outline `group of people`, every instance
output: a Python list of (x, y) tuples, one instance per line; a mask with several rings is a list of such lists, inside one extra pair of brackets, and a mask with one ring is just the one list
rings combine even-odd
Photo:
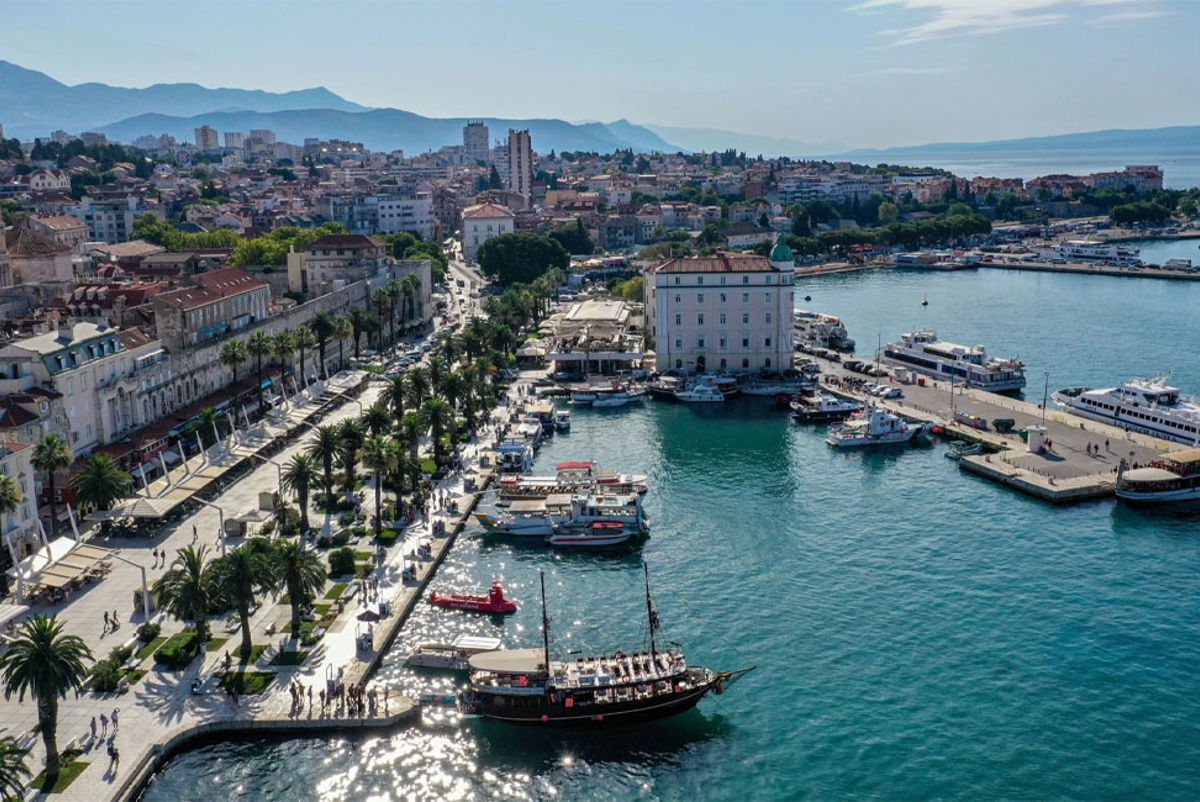
[(120, 622), (117, 610), (115, 610), (110, 614), (104, 611), (103, 618), (103, 626), (102, 635), (114, 632), (120, 627)]
[[(1100, 444), (1088, 442), (1086, 448), (1086, 450), (1089, 456), (1099, 456), (1100, 452)], [(1109, 452), (1110, 442), (1106, 439), (1104, 443), (1104, 450)]]
[[(323, 714), (332, 706), (339, 710), (344, 706), (347, 716), (354, 717), (375, 716), (379, 700), (379, 692), (373, 687), (368, 690), (365, 681), (347, 686), (339, 680), (336, 684), (331, 684), (329, 691), (321, 690), (319, 695)], [(390, 695), (390, 689), (385, 687), (381, 698), (386, 711)]]
[(98, 739), (107, 741), (106, 751), (110, 759), (109, 771), (115, 771), (119, 768), (120, 754), (115, 742), (119, 727), (119, 708), (114, 708), (111, 714), (112, 734), (109, 736), (109, 728), (110, 718), (102, 713), (97, 717), (92, 717), (90, 724), (91, 736), (94, 744)]

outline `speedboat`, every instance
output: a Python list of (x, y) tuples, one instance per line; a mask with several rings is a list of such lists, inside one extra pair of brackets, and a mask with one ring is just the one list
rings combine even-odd
[(881, 409), (872, 406), (864, 411), (864, 415), (830, 427), (826, 441), (830, 445), (838, 448), (859, 447), (907, 443), (926, 430), (924, 424), (915, 424)]
[(957, 461), (965, 457), (977, 455), (982, 453), (982, 445), (975, 443), (968, 443), (964, 441), (957, 440), (950, 443), (945, 455), (949, 459)]
[(467, 635), (459, 635), (449, 643), (422, 643), (406, 660), (406, 665), (413, 667), (458, 671), (469, 671), (469, 658), (477, 654), (502, 649), (502, 643), (499, 638)]
[(793, 419), (802, 423), (840, 421), (862, 410), (862, 405), (858, 402), (840, 398), (829, 393), (822, 392), (816, 398), (808, 397), (792, 402), (790, 406)]
[(597, 397), (592, 403), (592, 408), (612, 408), (624, 406), (632, 402), (641, 401), (645, 394), (644, 390), (636, 389), (622, 389), (617, 391), (601, 393)]
[(679, 401), (691, 403), (717, 403), (725, 401), (725, 395), (714, 385), (703, 383), (698, 383), (676, 391), (675, 396)]
[(563, 410), (554, 412), (554, 425), (557, 431), (566, 431), (570, 429), (571, 421), (571, 415), (569, 410)]
[(508, 614), (516, 611), (516, 605), (512, 600), (505, 598), (501, 581), (497, 579), (492, 582), (491, 588), (488, 595), (456, 594), (441, 595), (431, 590), (430, 601), (433, 605), (445, 608), (463, 610), (493, 614)]
[(625, 544), (638, 533), (627, 529), (622, 523), (614, 521), (599, 521), (580, 527), (556, 527), (554, 532), (545, 540), (549, 545), (562, 548), (605, 548)]

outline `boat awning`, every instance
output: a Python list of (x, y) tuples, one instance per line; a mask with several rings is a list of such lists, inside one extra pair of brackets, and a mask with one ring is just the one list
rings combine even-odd
[(541, 649), (532, 648), (530, 649), (502, 650), (486, 652), (469, 657), (469, 664), (472, 670), (508, 674), (516, 674), (545, 672), (544, 655)]
[(452, 640), (451, 647), (477, 651), (486, 651), (499, 650), (502, 645), (501, 639), (493, 637), (465, 635), (461, 635)]
[(510, 510), (514, 513), (526, 513), (541, 512), (545, 510), (546, 502), (541, 499), (523, 499), (513, 501), (510, 505)]
[(594, 463), (590, 462), (573, 462), (569, 461), (557, 464), (556, 470), (560, 471), (567, 470), (583, 470), (590, 469)]
[(1184, 464), (1200, 461), (1200, 448), (1193, 448), (1164, 454), (1162, 458)]
[(1147, 467), (1128, 470), (1122, 476), (1122, 481), (1145, 482), (1154, 482), (1175, 480), (1180, 478), (1178, 475), (1162, 468)]
[(544, 503), (546, 507), (563, 507), (571, 505), (573, 497), (570, 493), (555, 493), (547, 496)]

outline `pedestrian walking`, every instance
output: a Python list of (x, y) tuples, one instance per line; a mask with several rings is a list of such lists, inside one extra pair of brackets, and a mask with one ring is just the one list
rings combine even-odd
[(94, 742), (97, 736), (97, 721), (95, 716), (92, 716), (90, 724), (91, 736)]
[(111, 624), (114, 631), (119, 628), (120, 624), (117, 611), (113, 610), (111, 617)]
[(104, 624), (103, 629), (103, 633), (107, 633), (110, 628), (110, 622), (109, 615), (106, 610), (103, 615), (103, 620)]
[(105, 714), (101, 713), (99, 717), (100, 722), (101, 726), (101, 738), (107, 737), (108, 723), (108, 719)]
[(119, 722), (118, 718), (119, 714), (119, 708), (115, 708), (112, 712), (111, 718), (113, 729), (114, 735), (118, 730), (119, 726)]
[(108, 754), (110, 758), (110, 770), (114, 771), (119, 768), (120, 756), (119, 751), (115, 744), (110, 743), (108, 747)]
[(1110, 443), (1108, 439), (1106, 439), (1105, 442), (1105, 449), (1107, 453), (1110, 449)]

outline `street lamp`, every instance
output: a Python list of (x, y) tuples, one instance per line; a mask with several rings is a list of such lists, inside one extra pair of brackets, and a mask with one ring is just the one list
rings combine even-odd
[(222, 555), (226, 555), (226, 544), (224, 520), (224, 516), (223, 509), (219, 506), (198, 496), (192, 497), (201, 504), (216, 510), (219, 517), (219, 539)]

